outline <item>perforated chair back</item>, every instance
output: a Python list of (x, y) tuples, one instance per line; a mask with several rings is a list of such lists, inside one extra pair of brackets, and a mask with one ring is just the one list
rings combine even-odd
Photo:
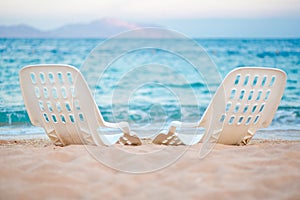
[[(268, 127), (272, 121), (278, 107), (283, 94), (286, 82), (286, 74), (282, 70), (271, 68), (243, 67), (245, 68), (238, 68), (230, 72), (225, 78), (221, 85), (218, 89), (202, 119), (200, 121), (200, 125), (206, 128), (209, 126), (208, 120), (215, 120), (222, 125), (222, 129), (217, 137), (219, 143), (228, 144), (238, 144), (242, 143), (246, 144), (253, 136), (258, 129)], [(218, 118), (211, 119), (213, 111), (219, 106), (223, 107), (223, 112), (219, 112), (219, 115), (213, 115)]]
[[(98, 128), (102, 126), (105, 127), (120, 128), (125, 134), (129, 134), (129, 128), (126, 123), (111, 123), (105, 122), (95, 102), (87, 84), (79, 70), (74, 67), (67, 65), (37, 65), (35, 66), (27, 66), (20, 70), (20, 85), (24, 101), (30, 120), (33, 125), (43, 127), (47, 134), (54, 144), (62, 146), (69, 144), (84, 144), (111, 145), (118, 141), (124, 134), (122, 133), (115, 135), (106, 137), (98, 133)], [(123, 127), (118, 126), (123, 124)]]

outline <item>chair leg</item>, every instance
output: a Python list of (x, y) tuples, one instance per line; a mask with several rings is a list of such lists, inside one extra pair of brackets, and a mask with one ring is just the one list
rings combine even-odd
[(152, 143), (162, 145), (172, 145), (174, 146), (181, 145), (183, 144), (179, 138), (173, 133), (172, 132), (168, 132), (168, 134), (164, 134), (162, 133), (155, 137), (155, 138), (152, 142)]
[(52, 131), (46, 130), (48, 136), (53, 143), (54, 145), (59, 146), (65, 146), (64, 142), (63, 144), (62, 142), (58, 136), (57, 135), (54, 129), (50, 130)]
[(240, 144), (240, 145), (244, 145), (248, 144), (250, 140), (251, 140), (254, 135), (254, 132), (253, 132), (249, 130), (248, 130), (247, 134), (243, 139)]
[(125, 133), (119, 140), (118, 143), (125, 145), (135, 145), (137, 146), (142, 144), (140, 139), (137, 136), (128, 134), (129, 133)]

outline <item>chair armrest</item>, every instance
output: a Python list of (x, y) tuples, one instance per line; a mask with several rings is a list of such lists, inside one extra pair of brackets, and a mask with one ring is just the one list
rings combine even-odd
[(112, 128), (121, 129), (123, 133), (131, 134), (130, 133), (130, 128), (128, 122), (120, 122), (116, 123), (104, 122), (104, 126), (110, 128)]
[(177, 128), (194, 128), (198, 127), (198, 122), (192, 123), (188, 123), (177, 121), (172, 121), (169, 127), (169, 131), (167, 132), (171, 133), (175, 133)]

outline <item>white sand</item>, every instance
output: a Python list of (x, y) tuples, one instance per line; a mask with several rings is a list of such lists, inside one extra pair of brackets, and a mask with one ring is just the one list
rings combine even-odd
[[(199, 160), (196, 156), (202, 144), (193, 146), (176, 162), (171, 166), (155, 172), (137, 175), (120, 172), (107, 167), (95, 160), (86, 150), (85, 146), (75, 145), (64, 147), (57, 147), (44, 140), (32, 140), (28, 141), (1, 141), (0, 162), (1, 167), (0, 174), (0, 199), (134, 199), (299, 199), (300, 195), (300, 142), (257, 141), (250, 145), (244, 146), (235, 146), (217, 145), (211, 153), (204, 160)], [(139, 147), (125, 147), (131, 151), (148, 151), (154, 148), (166, 148), (151, 144), (147, 144)], [(168, 147), (171, 152), (185, 147)]]

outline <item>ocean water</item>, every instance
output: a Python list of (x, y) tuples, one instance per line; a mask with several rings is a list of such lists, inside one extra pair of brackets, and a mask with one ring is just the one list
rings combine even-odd
[[(23, 103), (19, 83), (19, 70), (26, 65), (46, 63), (60, 63), (72, 65), (80, 69), (88, 82), (104, 119), (111, 122), (124, 120), (129, 121), (133, 128), (142, 127), (151, 127), (155, 126), (164, 127), (172, 120), (178, 120), (194, 122), (199, 120), (209, 103), (214, 91), (220, 80), (224, 78), (226, 74), (236, 67), (249, 66), (259, 66), (279, 68), (285, 71), (288, 77), (286, 88), (280, 105), (271, 125), (261, 133), (269, 132), (269, 135), (261, 134), (261, 138), (300, 139), (300, 39), (194, 39), (207, 53), (211, 61), (211, 67), (215, 67), (221, 77), (215, 83), (207, 84), (205, 74), (195, 75), (190, 63), (175, 54), (159, 49), (144, 49), (134, 50), (120, 56), (106, 68), (105, 73), (99, 74), (97, 68), (104, 68), (94, 60), (95, 63), (87, 63), (91, 57), (90, 52), (103, 42), (103, 39), (0, 39), (0, 137), (23, 136), (37, 134), (37, 137), (42, 135), (43, 129), (32, 127)], [(191, 57), (198, 57), (197, 52), (180, 45), (178, 41), (174, 39), (168, 41), (170, 46), (174, 46)], [(114, 53), (119, 47), (115, 47), (99, 54), (101, 56)], [(182, 71), (175, 70), (185, 65)], [(130, 66), (139, 66), (134, 69)]]

